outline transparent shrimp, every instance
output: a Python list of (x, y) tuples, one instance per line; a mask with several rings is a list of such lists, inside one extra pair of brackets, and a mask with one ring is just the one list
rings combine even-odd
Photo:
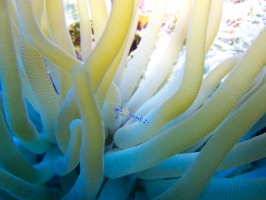
[(124, 106), (121, 108), (114, 108), (114, 110), (116, 113), (116, 118), (114, 119), (117, 119), (120, 114), (123, 117), (129, 117), (136, 120), (141, 123), (145, 124), (146, 126), (149, 122), (150, 121), (140, 116), (134, 114), (128, 111), (126, 107)]
[[(115, 107), (114, 109), (115, 115), (116, 113), (115, 119), (118, 119), (119, 116), (121, 116), (123, 120), (122, 120), (123, 122), (125, 118), (128, 117), (133, 118), (131, 119), (137, 120), (137, 121), (146, 125), (149, 123), (149, 120), (130, 112), (126, 107), (126, 105), (122, 106), (120, 104), (108, 102), (105, 102), (103, 103), (115, 105), (117, 106), (121, 106), (119, 107)], [(124, 124), (124, 122), (121, 123)]]

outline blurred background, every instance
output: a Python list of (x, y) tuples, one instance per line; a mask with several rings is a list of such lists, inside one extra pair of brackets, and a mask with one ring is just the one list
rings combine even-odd
[[(259, 32), (266, 24), (266, 0), (224, 0), (222, 21), (221, 22), (220, 29), (214, 42), (206, 56), (205, 65), (205, 72), (207, 72), (213, 68), (221, 61), (230, 56), (244, 52), (251, 44)], [(169, 42), (171, 34), (178, 20), (179, 15), (182, 8), (182, 0), (169, 0), (168, 8), (162, 28), (158, 38), (158, 40), (156, 48), (158, 49), (157, 53), (160, 54), (160, 51), (164, 51), (165, 43)], [(64, 2), (67, 24), (78, 54), (80, 50), (80, 42), (79, 19), (76, 0), (65, 0)], [(149, 16), (152, 11), (154, 0), (140, 0), (139, 11), (138, 29), (136, 33), (136, 36), (129, 54), (135, 50), (144, 32), (149, 19)], [(105, 0), (110, 9), (108, 11), (110, 14), (111, 0)]]

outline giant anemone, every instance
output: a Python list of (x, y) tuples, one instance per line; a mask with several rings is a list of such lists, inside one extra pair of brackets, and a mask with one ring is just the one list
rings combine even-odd
[[(128, 54), (136, 32), (138, 18), (137, 11), (139, 0), (115, 0), (111, 1), (95, 0), (78, 0), (78, 9), (80, 21), (82, 61), (77, 59), (65, 20), (63, 1), (57, 0), (0, 0), (0, 195), (1, 199), (182, 199), (264, 199), (266, 195), (266, 137), (265, 133), (266, 89), (265, 81), (266, 49), (266, 28), (263, 28), (246, 52), (224, 59), (211, 71), (204, 75), (204, 65), (205, 57), (218, 31), (222, 12), (222, 0), (190, 0), (183, 2), (178, 21), (164, 50), (160, 54), (156, 54), (155, 46), (164, 18), (167, 1), (157, 0), (144, 34), (137, 48), (129, 59)], [(111, 12), (107, 13), (107, 5), (111, 6)]]

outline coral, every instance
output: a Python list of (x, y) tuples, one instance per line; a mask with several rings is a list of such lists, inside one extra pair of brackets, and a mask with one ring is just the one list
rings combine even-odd
[(182, 2), (173, 23), (167, 33), (171, 35), (170, 40), (161, 47), (158, 39), (165, 24), (167, 1), (163, 0), (154, 1), (154, 8), (147, 18), (148, 22), (136, 50), (129, 54), (138, 26), (138, 7), (143, 10), (146, 1), (105, 0), (78, 0), (78, 13), (80, 21), (81, 55), (78, 60), (65, 20), (63, 0), (0, 0), (0, 110), (0, 199), (183, 199), (264, 199), (266, 195), (266, 137), (265, 133), (266, 89), (265, 81), (266, 49), (266, 27), (262, 29), (254, 41), (245, 52), (225, 59), (205, 75), (204, 64), (206, 56), (217, 34), (221, 20), (223, 0), (190, 0)]

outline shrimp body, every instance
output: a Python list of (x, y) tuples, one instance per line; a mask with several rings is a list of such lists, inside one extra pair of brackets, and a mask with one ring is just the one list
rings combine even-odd
[(114, 110), (116, 113), (116, 118), (115, 119), (119, 118), (118, 117), (118, 115), (123, 116), (121, 117), (129, 116), (129, 112), (130, 113), (126, 108), (126, 107), (123, 106), (122, 108), (114, 108)]
[(129, 116), (130, 117), (134, 119), (139, 121), (139, 122), (144, 124), (147, 125), (149, 121), (140, 116), (138, 116), (130, 112), (126, 109), (127, 108), (123, 106), (122, 108), (114, 108), (114, 110), (116, 113), (116, 118), (114, 119), (117, 119), (119, 115), (123, 117)]

